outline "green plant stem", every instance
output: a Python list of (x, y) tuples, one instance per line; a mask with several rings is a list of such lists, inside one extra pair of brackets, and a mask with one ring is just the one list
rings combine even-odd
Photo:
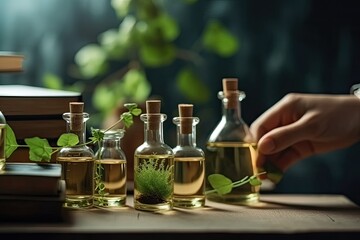
[[(251, 181), (251, 177), (247, 176), (242, 179), (237, 181), (230, 184), (228, 185), (232, 185), (233, 188), (242, 186), (243, 185), (250, 182)], [(205, 194), (209, 194), (217, 192), (217, 189), (211, 189), (213, 190), (209, 190), (205, 192)], [(257, 177), (266, 173), (267, 172), (261, 172), (255, 175), (253, 175), (253, 177)]]

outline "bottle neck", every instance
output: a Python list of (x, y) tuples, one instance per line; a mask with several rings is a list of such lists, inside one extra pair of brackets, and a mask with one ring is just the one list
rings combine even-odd
[(120, 148), (120, 139), (103, 139), (102, 143), (102, 147), (107, 148)]
[(63, 118), (66, 122), (67, 131), (68, 133), (72, 133), (78, 136), (79, 140), (79, 144), (84, 144), (86, 140), (86, 123), (89, 118), (89, 114), (87, 113), (63, 113)]
[(241, 101), (243, 98), (240, 94), (239, 92), (233, 92), (233, 93), (226, 95), (220, 95), (219, 93), (219, 97), (222, 101), (222, 108), (223, 118), (224, 118), (229, 121), (236, 121), (241, 120), (242, 116), (241, 115)]
[(118, 129), (114, 130), (103, 131), (104, 133), (104, 137), (101, 143), (101, 147), (106, 148), (120, 148), (121, 140), (123, 138), (125, 131), (122, 129)]
[(143, 114), (139, 117), (144, 123), (144, 141), (150, 143), (164, 143), (163, 132), (163, 123), (166, 119), (167, 118), (165, 114)]
[(196, 147), (196, 126), (199, 122), (199, 119), (196, 117), (188, 117), (184, 118), (180, 117), (175, 117), (174, 119), (173, 117), (173, 122), (177, 127), (177, 145), (180, 146), (189, 146)]

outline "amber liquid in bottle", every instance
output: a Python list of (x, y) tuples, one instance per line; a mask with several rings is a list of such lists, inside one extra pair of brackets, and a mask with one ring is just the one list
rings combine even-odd
[(94, 161), (93, 157), (72, 157), (58, 157), (57, 161), (62, 167), (62, 176), (66, 183), (66, 199), (65, 206), (70, 207), (80, 208), (85, 207), (91, 207), (92, 205), (93, 191)]
[(98, 206), (109, 207), (118, 207), (126, 205), (127, 190), (127, 186), (126, 181), (127, 181), (126, 174), (126, 160), (112, 159), (104, 159), (102, 160), (95, 160), (95, 168), (96, 170), (95, 177), (100, 176), (100, 180), (103, 185), (104, 194), (102, 194), (101, 189), (97, 189), (97, 186), (95, 186), (94, 199), (94, 205)]
[(174, 117), (172, 122), (176, 125), (177, 133), (177, 145), (173, 148), (175, 168), (174, 179), (174, 206), (181, 208), (195, 208), (204, 207), (206, 198), (205, 195), (205, 155), (203, 150), (196, 146), (196, 126), (200, 120), (192, 115), (193, 108), (193, 104), (178, 104), (179, 112), (179, 117)]
[(134, 151), (134, 208), (137, 210), (149, 211), (153, 212), (158, 211), (171, 210), (173, 206), (174, 178), (174, 155), (172, 149), (164, 142), (163, 135), (163, 123), (167, 117), (165, 114), (160, 113), (161, 100), (148, 100), (146, 103), (146, 114), (140, 115), (140, 119), (144, 122), (144, 142)]
[[(255, 162), (257, 157), (257, 145), (249, 130), (248, 126), (241, 117), (240, 103), (246, 94), (237, 90), (237, 79), (223, 79), (223, 85), (224, 91), (220, 91), (218, 96), (222, 103), (222, 118), (208, 139), (205, 151), (206, 159), (206, 190), (211, 190), (213, 189), (208, 180), (208, 176), (215, 173), (223, 175), (228, 178), (233, 182), (239, 181), (245, 177), (250, 177), (258, 173)], [(249, 204), (258, 202), (259, 198), (259, 186), (253, 186), (248, 183), (241, 186), (233, 188), (231, 192), (224, 195), (213, 193), (207, 194), (207, 199), (214, 201), (235, 204)]]
[(115, 130), (109, 130), (104, 133), (104, 138), (101, 142), (101, 146), (96, 154), (95, 167), (95, 174), (94, 205), (100, 207), (122, 207), (126, 205), (127, 193), (127, 162), (125, 154), (121, 148), (120, 143), (124, 135), (124, 129), (117, 129)]
[[(235, 182), (247, 176), (251, 176), (257, 173), (257, 170), (255, 166), (255, 160), (257, 156), (256, 143), (234, 142), (216, 142), (214, 143), (208, 143), (206, 148), (207, 164), (206, 166), (207, 172), (214, 173), (219, 173), (225, 176)], [(235, 203), (250, 203), (258, 200), (259, 196), (258, 194), (259, 190), (259, 186), (253, 186), (249, 184), (247, 184), (234, 188), (230, 193), (221, 196), (214, 193), (208, 194), (207, 198), (215, 201)]]
[(75, 134), (78, 136), (79, 142), (76, 146), (66, 147), (61, 148), (57, 155), (56, 160), (62, 167), (62, 178), (66, 183), (66, 194), (64, 206), (72, 208), (87, 208), (93, 206), (94, 176), (94, 151), (85, 145), (86, 126), (86, 122), (89, 118), (89, 114), (82, 112), (83, 108), (83, 103), (75, 102), (70, 104), (70, 112), (63, 114), (63, 118), (66, 122), (67, 128), (67, 132)]
[(205, 157), (175, 157), (174, 161), (175, 165), (174, 182), (174, 206), (178, 207), (191, 208), (196, 208), (205, 206), (205, 193), (204, 195), (205, 184), (204, 180), (205, 174)]

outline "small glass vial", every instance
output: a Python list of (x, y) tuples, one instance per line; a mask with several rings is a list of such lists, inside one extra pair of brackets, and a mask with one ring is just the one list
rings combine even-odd
[(121, 147), (120, 143), (124, 135), (124, 129), (117, 129), (115, 130), (109, 130), (104, 132), (104, 137), (100, 144), (100, 149), (96, 152), (95, 169), (95, 174), (94, 205), (101, 207), (122, 207), (126, 205), (127, 191), (127, 162), (125, 154)]
[(62, 165), (62, 178), (66, 183), (66, 196), (64, 206), (72, 208), (87, 208), (93, 206), (94, 180), (94, 161), (95, 159), (93, 150), (85, 145), (86, 133), (86, 122), (89, 118), (89, 114), (84, 112), (83, 113), (84, 103), (82, 102), (70, 102), (70, 112), (64, 113), (62, 118), (66, 121), (67, 131), (68, 133), (72, 133), (78, 136), (80, 142), (75, 146), (61, 148), (56, 157), (56, 162)]
[(161, 100), (148, 100), (146, 103), (146, 114), (141, 114), (140, 118), (144, 123), (144, 142), (134, 151), (134, 207), (136, 210), (151, 211), (158, 211), (171, 210), (173, 206), (174, 178), (174, 155), (171, 147), (170, 147), (164, 142), (163, 133), (163, 123), (167, 118), (166, 114), (160, 113)]
[[(241, 117), (241, 112), (240, 103), (245, 97), (245, 93), (238, 90), (238, 78), (223, 78), (223, 91), (218, 92), (218, 96), (222, 103), (222, 118), (211, 134), (207, 142), (205, 151), (206, 161), (206, 190), (211, 190), (212, 188), (207, 180), (209, 175), (214, 173), (221, 174), (228, 178), (234, 182), (242, 179), (247, 176), (249, 177), (257, 173), (257, 169), (255, 163), (257, 156), (257, 144), (249, 130), (248, 126)], [(259, 201), (259, 186), (253, 186), (249, 184), (246, 184), (232, 189), (230, 193), (223, 195), (219, 195), (216, 193), (207, 194), (207, 199), (214, 201), (236, 204), (247, 204)]]
[(6, 120), (2, 112), (0, 110), (0, 171), (5, 168), (6, 160), (6, 145), (5, 147), (6, 141)]
[(179, 117), (174, 117), (172, 122), (176, 125), (177, 133), (177, 145), (173, 148), (175, 169), (174, 178), (174, 207), (187, 208), (197, 208), (205, 206), (205, 155), (202, 149), (196, 146), (196, 125), (200, 122), (199, 118), (193, 116), (193, 104), (179, 104), (178, 107), (179, 113)]

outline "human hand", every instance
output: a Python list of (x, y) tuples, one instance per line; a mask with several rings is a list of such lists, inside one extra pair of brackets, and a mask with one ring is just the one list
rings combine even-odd
[(352, 95), (332, 95), (310, 94), (298, 94), (292, 93), (287, 95), (266, 111), (257, 119), (251, 124), (250, 129), (258, 143), (258, 150), (257, 167), (266, 170), (265, 166), (273, 166), (283, 172), (287, 170), (290, 166), (299, 160), (313, 155), (327, 152), (347, 147), (355, 143), (360, 140), (360, 99)]

